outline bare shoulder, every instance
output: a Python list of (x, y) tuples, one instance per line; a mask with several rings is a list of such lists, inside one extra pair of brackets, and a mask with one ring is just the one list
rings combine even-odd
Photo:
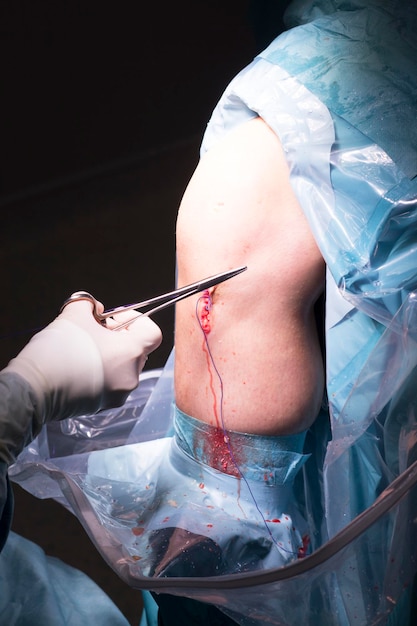
[(261, 275), (264, 282), (270, 280), (272, 285), (288, 281), (315, 292), (315, 284), (322, 281), (323, 261), (302, 210), (291, 187), (287, 162), (279, 139), (263, 120), (258, 118), (243, 124), (233, 131), (203, 156), (185, 192), (178, 215), (177, 226), (177, 247), (180, 281), (187, 282), (209, 273), (216, 273), (232, 267), (247, 264), (250, 268), (253, 285)]

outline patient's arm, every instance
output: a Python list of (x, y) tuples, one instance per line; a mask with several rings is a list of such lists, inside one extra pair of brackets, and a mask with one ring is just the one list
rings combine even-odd
[(207, 339), (212, 357), (223, 384), (223, 418), (226, 429), (259, 434), (292, 434), (307, 428), (316, 418), (323, 392), (323, 367), (314, 318), (314, 305), (324, 286), (324, 263), (301, 209), (290, 186), (287, 164), (278, 138), (260, 118), (241, 125), (203, 156), (184, 194), (177, 220), (178, 286), (242, 265), (248, 265), (248, 271), (210, 290), (209, 296), (188, 298), (177, 305), (175, 348), (175, 392), (177, 406), (187, 414), (214, 425), (222, 426), (220, 409), (221, 393), (220, 382), (205, 343)]

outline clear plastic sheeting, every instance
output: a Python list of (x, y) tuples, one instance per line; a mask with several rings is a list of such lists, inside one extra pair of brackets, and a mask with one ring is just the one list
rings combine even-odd
[[(399, 167), (389, 133), (384, 133), (383, 146), (371, 135), (373, 126), (356, 124), (355, 108), (363, 114), (361, 99), (346, 99), (347, 113), (319, 92), (324, 83), (338, 92), (335, 81), (311, 84), (291, 66), (300, 56), (288, 54), (298, 45), (315, 43), (322, 54), (329, 43), (329, 20), (323, 21), (315, 29), (299, 27), (280, 38), (230, 83), (214, 112), (203, 141), (203, 153), (239, 123), (260, 115), (279, 136), (288, 161), (291, 182), (327, 264), (326, 315), (326, 396), (320, 416), (307, 434), (304, 452), (310, 455), (294, 482), (288, 503), (294, 520), (298, 515), (307, 523), (309, 544), (296, 551), (274, 543), (268, 524), (281, 519), (285, 490), (279, 493), (267, 524), (251, 524), (246, 543), (241, 541), (247, 519), (256, 520), (256, 502), (241, 490), (206, 467), (189, 466), (178, 457), (173, 436), (173, 356), (161, 372), (149, 372), (123, 408), (46, 427), (10, 470), (11, 478), (39, 497), (55, 497), (76, 514), (104, 558), (130, 586), (211, 602), (242, 626), (317, 624), (340, 626), (409, 623), (417, 565), (417, 179), (411, 176), (416, 145), (415, 107), (402, 106), (401, 115), (408, 132), (403, 134), (407, 167)], [(408, 82), (403, 74), (411, 66), (399, 62), (404, 54), (415, 63), (414, 39), (404, 37), (400, 54), (390, 57), (390, 71), (383, 76), (413, 91), (416, 72)], [(364, 4), (344, 2), (345, 39), (360, 31)], [(370, 65), (376, 81), (382, 66), (378, 61), (379, 47), (385, 44), (372, 29)], [(402, 29), (403, 21), (388, 19), (393, 4), (387, 0), (378, 15), (379, 24)], [(341, 37), (340, 22), (331, 37)], [(235, 511), (243, 504), (240, 523)], [(263, 494), (255, 494), (262, 509)], [(358, 72), (369, 66), (359, 63)]]
[[(154, 495), (158, 477), (171, 442), (170, 437), (94, 451), (92, 443), (97, 435), (92, 429), (86, 443), (91, 451), (62, 457), (40, 458), (37, 446), (45, 450), (48, 445), (48, 433), (45, 429), (36, 442), (25, 451), (12, 471), (12, 478), (39, 497), (55, 497), (62, 500), (75, 513), (106, 560), (130, 586), (159, 592), (182, 595), (216, 605), (243, 626), (249, 625), (344, 624), (383, 624), (392, 612), (399, 612), (402, 620), (409, 613), (413, 579), (417, 566), (415, 550), (417, 543), (417, 461), (392, 482), (372, 505), (311, 554), (284, 567), (247, 571), (226, 576), (220, 573), (221, 555), (216, 543), (201, 534), (173, 533), (173, 527), (160, 533), (162, 523), (156, 527), (152, 549), (141, 545), (142, 529), (138, 524), (138, 515), (158, 509), (162, 516), (177, 510), (170, 502), (155, 503)], [(360, 498), (361, 484), (366, 493), (364, 501), (375, 496), (375, 482), (369, 472), (371, 466), (378, 476), (373, 453), (378, 439), (365, 432), (357, 445), (351, 446), (349, 464), (342, 463), (338, 477), (348, 479), (354, 470), (354, 500)], [(407, 427), (401, 430), (401, 456), (405, 465), (417, 458), (416, 429), (407, 419)], [(339, 484), (333, 486), (328, 502), (331, 517), (339, 512)], [(153, 401), (159, 395), (158, 384), (165, 388), (171, 375), (154, 372)], [(209, 521), (196, 510), (196, 523), (205, 526)], [(110, 423), (118, 421), (118, 410), (106, 415)], [(137, 425), (142, 419), (131, 411), (132, 423)], [(128, 409), (124, 407), (120, 412), (126, 426)], [(134, 393), (126, 404), (136, 405)], [(380, 471), (386, 466), (380, 454)], [(170, 424), (169, 411), (166, 412), (166, 427)], [(126, 427), (126, 438), (130, 437), (132, 429)], [(384, 337), (379, 348), (387, 348)], [(70, 443), (72, 435), (63, 435)], [(147, 558), (138, 558), (142, 552)]]

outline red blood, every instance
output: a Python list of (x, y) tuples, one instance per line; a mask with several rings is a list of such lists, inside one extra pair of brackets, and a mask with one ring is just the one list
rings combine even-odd
[(203, 306), (202, 307), (200, 317), (200, 321), (201, 327), (205, 334), (209, 334), (211, 330), (210, 312), (212, 306), (212, 302), (209, 291), (206, 289), (200, 299)]
[(202, 445), (204, 449), (204, 456), (210, 466), (218, 470), (240, 479), (239, 464), (239, 447), (236, 445), (233, 446), (233, 459), (230, 449), (230, 445), (222, 428), (214, 427), (210, 433), (210, 437), (198, 442), (200, 446)]
[(303, 558), (306, 556), (309, 544), (310, 544), (310, 538), (307, 534), (302, 537), (303, 546), (298, 549), (298, 558)]

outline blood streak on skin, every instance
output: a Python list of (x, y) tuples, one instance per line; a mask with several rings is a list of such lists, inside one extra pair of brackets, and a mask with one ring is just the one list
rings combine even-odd
[(213, 411), (216, 422), (217, 427), (220, 427), (220, 422), (218, 413), (216, 393), (214, 386), (213, 374), (212, 372), (210, 355), (207, 348), (206, 342), (204, 339), (202, 347), (204, 352), (206, 356), (207, 365), (209, 376), (209, 386), (213, 399)]
[(213, 400), (213, 411), (217, 427), (220, 427), (220, 421), (218, 412), (216, 391), (213, 377), (211, 357), (207, 343), (207, 336), (211, 330), (211, 319), (212, 299), (209, 290), (205, 290), (199, 299), (198, 316), (199, 323), (204, 333), (204, 338), (202, 348), (206, 356), (207, 366), (209, 377), (209, 386)]
[[(211, 313), (213, 304), (211, 295), (209, 290), (205, 290), (199, 300), (198, 315), (199, 322), (204, 334), (204, 339), (202, 344), (202, 348), (206, 356), (207, 366), (209, 377), (209, 387), (213, 400), (212, 408), (215, 419), (216, 426), (211, 436), (209, 441), (199, 441), (199, 446), (203, 445), (206, 458), (209, 459), (210, 466), (230, 475), (240, 478), (240, 473), (236, 457), (237, 452), (234, 448), (232, 457), (228, 436), (225, 431), (221, 412), (222, 408), (220, 400), (220, 416), (215, 383), (215, 379), (213, 370), (214, 364), (212, 355), (210, 351), (207, 337), (211, 330)], [(221, 375), (216, 370), (217, 378)]]

